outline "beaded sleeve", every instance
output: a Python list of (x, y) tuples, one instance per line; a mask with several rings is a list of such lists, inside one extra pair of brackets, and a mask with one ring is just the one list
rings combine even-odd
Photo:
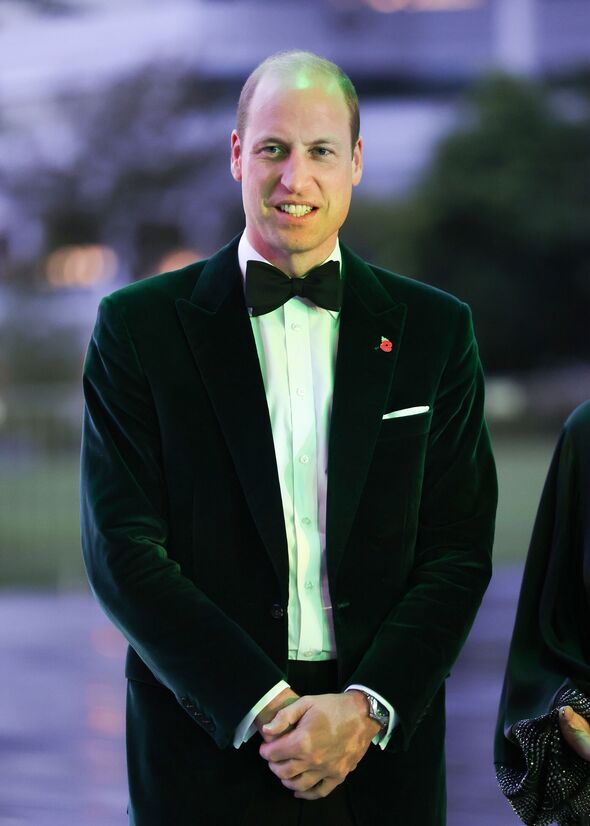
[(586, 695), (570, 686), (559, 691), (552, 709), (547, 715), (517, 722), (511, 728), (511, 739), (521, 750), (523, 765), (521, 769), (499, 763), (495, 766), (499, 787), (520, 819), (528, 826), (547, 826), (555, 822), (559, 826), (590, 826), (590, 763), (581, 758), (570, 748), (561, 735), (558, 719), (559, 707), (569, 705), (578, 713), (590, 721), (590, 701)]

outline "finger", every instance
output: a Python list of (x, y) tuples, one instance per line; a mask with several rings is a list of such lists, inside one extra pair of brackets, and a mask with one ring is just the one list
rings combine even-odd
[(269, 734), (275, 736), (285, 733), (293, 728), (306, 711), (309, 705), (305, 698), (299, 698), (299, 699), (279, 710), (272, 720), (262, 727), (263, 734)]
[(590, 735), (590, 726), (585, 718), (572, 710), (573, 718), (573, 723), (579, 732)]
[(292, 759), (279, 762), (268, 762), (269, 769), (280, 779), (285, 780), (291, 779), (299, 775), (308, 770), (308, 766), (300, 761)]
[(562, 734), (568, 744), (579, 756), (590, 762), (590, 727), (585, 719), (579, 715), (569, 706), (565, 706), (560, 709), (559, 718), (559, 723)]
[(311, 770), (309, 771), (303, 772), (291, 778), (282, 780), (282, 784), (288, 789), (299, 792), (308, 792), (320, 783), (323, 779), (321, 772)]
[(327, 777), (321, 780), (307, 791), (296, 791), (294, 797), (307, 800), (315, 800), (325, 797), (333, 791), (333, 789), (340, 783), (335, 778)]
[(561, 710), (559, 716), (561, 729), (569, 729), (574, 732), (589, 734), (590, 736), (590, 726), (584, 717), (575, 712), (570, 706), (565, 706), (559, 709)]
[(260, 733), (262, 738), (265, 743), (269, 743), (273, 742), (296, 728), (297, 727), (293, 725), (289, 725), (286, 729), (275, 734), (271, 734), (263, 730), (262, 729)]
[[(266, 743), (271, 743), (283, 736), (282, 733), (276, 735), (268, 734), (261, 730), (260, 734), (265, 744)], [(295, 727), (291, 727), (286, 733), (287, 733)]]
[(301, 745), (301, 738), (297, 729), (292, 731), (277, 738), (271, 743), (263, 743), (259, 748), (259, 752), (262, 757), (268, 761), (277, 762), (281, 762), (290, 759), (299, 759), (303, 757)]

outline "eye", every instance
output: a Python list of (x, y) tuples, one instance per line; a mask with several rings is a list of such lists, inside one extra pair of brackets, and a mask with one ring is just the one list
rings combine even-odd
[[(261, 150), (262, 152), (266, 152), (273, 157), (277, 157), (280, 152), (282, 151), (281, 147), (280, 147), (276, 145), (270, 145), (266, 146), (264, 146)], [(275, 152), (271, 151), (273, 150), (278, 150)]]
[(314, 147), (315, 151), (322, 153), (326, 153), (321, 155), (321, 157), (327, 157), (328, 155), (332, 154), (331, 150), (330, 150), (325, 147)]

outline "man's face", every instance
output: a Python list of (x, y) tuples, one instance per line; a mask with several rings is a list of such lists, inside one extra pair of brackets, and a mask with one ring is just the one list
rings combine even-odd
[[(242, 183), (242, 193), (248, 239), (259, 253), (291, 275), (301, 275), (332, 253), (338, 232), (348, 214), (352, 190), (360, 181), (362, 172), (362, 139), (351, 149), (350, 116), (342, 91), (335, 82), (303, 71), (286, 78), (266, 73), (259, 82), (250, 105), (246, 133), (241, 143), (235, 129), (231, 137), (231, 168), (233, 177)], [(314, 208), (305, 215), (292, 215), (279, 208), (286, 204), (306, 204)]]

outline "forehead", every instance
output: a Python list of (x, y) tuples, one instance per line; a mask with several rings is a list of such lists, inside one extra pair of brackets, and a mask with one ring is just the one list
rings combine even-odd
[(293, 129), (306, 132), (322, 132), (328, 127), (343, 134), (350, 133), (350, 114), (342, 91), (336, 79), (315, 74), (304, 68), (287, 74), (267, 73), (259, 81), (250, 104), (248, 116), (248, 129), (251, 138), (255, 140), (261, 132)]

